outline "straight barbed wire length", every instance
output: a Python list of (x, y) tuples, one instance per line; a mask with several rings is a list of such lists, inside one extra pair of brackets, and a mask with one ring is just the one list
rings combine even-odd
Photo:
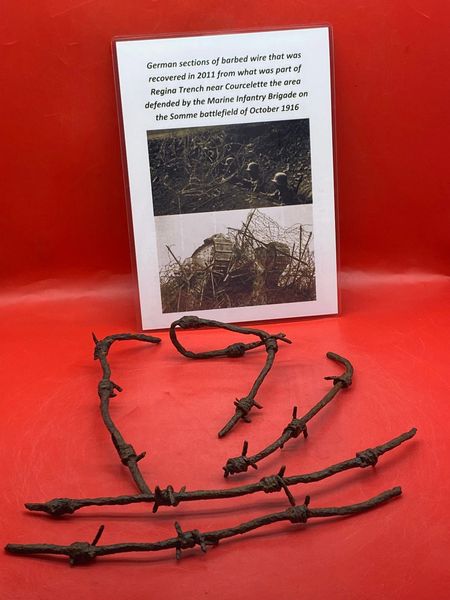
[(25, 507), (31, 511), (44, 512), (54, 517), (71, 514), (80, 509), (91, 506), (101, 506), (124, 505), (140, 503), (153, 503), (153, 512), (156, 513), (160, 506), (167, 506), (176, 507), (182, 502), (222, 499), (239, 497), (260, 492), (269, 493), (284, 491), (292, 504), (293, 497), (288, 488), (295, 485), (317, 482), (340, 473), (357, 468), (365, 468), (376, 465), (380, 456), (394, 449), (415, 436), (417, 428), (412, 429), (380, 445), (356, 453), (354, 458), (345, 460), (314, 472), (286, 477), (284, 465), (276, 475), (264, 477), (259, 481), (242, 486), (225, 489), (213, 490), (200, 490), (186, 491), (185, 485), (177, 492), (169, 485), (163, 489), (156, 487), (154, 493), (80, 499), (62, 498), (56, 498), (43, 503), (26, 503)]
[(51, 554), (68, 556), (71, 565), (85, 564), (91, 562), (100, 556), (133, 552), (151, 552), (164, 550), (175, 549), (177, 559), (181, 558), (182, 550), (193, 548), (198, 545), (204, 553), (208, 546), (216, 546), (221, 540), (241, 535), (264, 526), (283, 521), (288, 521), (295, 524), (305, 523), (311, 518), (342, 516), (357, 514), (376, 507), (402, 494), (401, 488), (397, 486), (360, 503), (338, 507), (310, 508), (310, 497), (306, 496), (304, 504), (296, 506), (294, 501), (292, 506), (283, 511), (262, 516), (233, 527), (206, 532), (201, 532), (196, 529), (187, 531), (183, 531), (179, 523), (175, 522), (177, 536), (156, 542), (127, 542), (101, 546), (97, 545), (104, 529), (103, 524), (99, 529), (92, 543), (84, 541), (78, 541), (68, 545), (40, 544), (7, 544), (4, 549), (10, 553), (20, 555)]
[[(260, 409), (263, 407), (254, 399), (265, 378), (271, 369), (278, 349), (278, 340), (290, 344), (292, 343), (284, 333), (272, 334), (260, 329), (237, 326), (213, 320), (203, 319), (196, 316), (185, 316), (171, 323), (169, 335), (172, 343), (181, 354), (191, 359), (207, 359), (217, 357), (224, 357), (237, 358), (243, 356), (245, 352), (261, 346), (265, 347), (267, 355), (265, 363), (248, 394), (234, 402), (235, 408), (235, 413), (218, 433), (219, 438), (224, 437), (241, 419), (250, 423), (249, 413), (253, 407)], [(241, 342), (232, 344), (222, 349), (196, 353), (184, 348), (177, 338), (176, 327), (183, 329), (197, 329), (203, 327), (219, 328), (246, 335), (254, 335), (260, 338), (260, 341), (245, 344)]]
[(293, 410), (293, 418), (284, 429), (281, 435), (275, 441), (259, 452), (251, 456), (247, 456), (248, 448), (248, 442), (244, 441), (241, 455), (227, 459), (226, 465), (223, 467), (224, 473), (224, 477), (235, 474), (248, 471), (249, 466), (257, 470), (257, 463), (284, 446), (291, 439), (296, 438), (303, 434), (304, 438), (308, 437), (307, 423), (328, 404), (330, 403), (340, 390), (351, 386), (354, 369), (349, 360), (333, 352), (327, 352), (326, 357), (345, 366), (345, 372), (340, 375), (334, 376), (326, 376), (324, 379), (333, 381), (333, 386), (322, 399), (318, 402), (304, 415), (300, 418), (297, 418), (297, 406)]

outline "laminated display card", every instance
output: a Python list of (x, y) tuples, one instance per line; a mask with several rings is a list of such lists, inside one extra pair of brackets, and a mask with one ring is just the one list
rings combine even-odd
[(148, 39), (114, 40), (119, 95), (142, 323), (144, 329), (165, 327), (185, 313), (232, 322), (336, 313), (337, 307), (335, 216), (333, 169), (332, 108), (330, 65), (330, 34), (328, 26), (286, 30)]

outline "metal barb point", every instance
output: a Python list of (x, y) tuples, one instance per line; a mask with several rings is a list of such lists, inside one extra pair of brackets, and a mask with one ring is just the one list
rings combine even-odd
[(91, 544), (92, 546), (96, 546), (102, 535), (105, 528), (106, 527), (102, 524), (99, 528)]

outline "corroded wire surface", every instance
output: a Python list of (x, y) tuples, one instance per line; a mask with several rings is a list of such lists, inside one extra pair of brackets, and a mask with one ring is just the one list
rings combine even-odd
[[(235, 408), (235, 413), (218, 433), (219, 438), (224, 437), (241, 419), (250, 423), (249, 414), (253, 407), (260, 409), (263, 407), (255, 399), (257, 392), (273, 365), (278, 348), (278, 340), (290, 344), (284, 333), (272, 334), (260, 329), (244, 327), (201, 318), (194, 316), (185, 316), (171, 323), (170, 332), (170, 339), (177, 350), (186, 357), (194, 359), (205, 359), (217, 357), (224, 357), (237, 358), (243, 356), (245, 352), (264, 345), (267, 354), (265, 363), (248, 394), (234, 402)], [(178, 340), (176, 332), (177, 327), (184, 329), (196, 329), (204, 327), (219, 328), (246, 335), (254, 335), (260, 338), (259, 342), (247, 343), (235, 343), (221, 349), (196, 353), (186, 349)]]
[(111, 380), (111, 369), (107, 359), (109, 351), (113, 343), (117, 341), (127, 341), (134, 340), (151, 343), (159, 343), (161, 339), (143, 334), (136, 334), (124, 333), (111, 335), (99, 341), (93, 333), (93, 339), (95, 344), (94, 355), (94, 359), (100, 361), (102, 372), (102, 378), (98, 384), (98, 393), (100, 400), (100, 408), (103, 421), (111, 436), (112, 441), (116, 449), (121, 461), (129, 470), (138, 488), (141, 493), (150, 493), (150, 489), (146, 482), (137, 463), (145, 456), (145, 452), (137, 454), (131, 444), (127, 443), (112, 419), (110, 413), (110, 399), (116, 396), (116, 391), (120, 393), (123, 389)]
[(87, 498), (82, 499), (56, 498), (44, 503), (25, 503), (27, 510), (44, 512), (52, 516), (60, 516), (64, 514), (71, 514), (80, 509), (90, 506), (106, 506), (145, 503), (153, 504), (153, 512), (157, 512), (160, 506), (176, 507), (183, 502), (223, 499), (239, 497), (261, 492), (268, 493), (284, 491), (291, 503), (292, 496), (288, 488), (295, 485), (317, 482), (345, 471), (357, 468), (364, 468), (377, 465), (378, 458), (415, 436), (417, 430), (414, 428), (382, 444), (356, 453), (355, 457), (332, 465), (321, 470), (305, 474), (285, 476), (285, 467), (281, 468), (278, 473), (271, 476), (264, 477), (260, 481), (245, 485), (226, 489), (200, 490), (187, 491), (185, 486), (178, 492), (170, 485), (163, 489), (156, 487), (154, 493), (109, 497)]
[[(243, 486), (225, 489), (187, 491), (185, 486), (177, 492), (169, 485), (163, 489), (157, 486), (153, 493), (146, 483), (137, 463), (144, 457), (145, 452), (137, 454), (132, 445), (126, 442), (111, 417), (109, 410), (110, 399), (122, 388), (111, 380), (111, 369), (107, 359), (110, 348), (115, 341), (135, 340), (153, 343), (159, 343), (161, 339), (143, 334), (126, 334), (110, 335), (99, 341), (93, 334), (95, 345), (94, 358), (100, 361), (102, 369), (102, 378), (98, 385), (102, 418), (110, 434), (121, 461), (129, 470), (140, 492), (136, 495), (79, 499), (59, 498), (43, 503), (26, 503), (28, 510), (45, 512), (53, 516), (69, 514), (86, 506), (126, 505), (140, 502), (153, 503), (153, 513), (161, 506), (175, 506), (185, 501), (231, 498), (261, 492), (265, 493), (284, 492), (291, 506), (284, 511), (268, 514), (232, 527), (202, 533), (198, 530), (183, 531), (179, 523), (174, 524), (178, 536), (155, 542), (127, 542), (109, 545), (97, 545), (105, 527), (100, 527), (92, 542), (78, 541), (66, 546), (49, 544), (9, 544), (4, 548), (8, 552), (21, 555), (50, 554), (68, 556), (72, 565), (92, 562), (99, 556), (132, 552), (150, 552), (171, 549), (175, 549), (177, 558), (181, 557), (182, 550), (199, 546), (205, 553), (208, 546), (217, 545), (220, 540), (236, 536), (276, 522), (305, 523), (311, 518), (356, 514), (373, 508), (401, 494), (401, 487), (395, 487), (363, 502), (340, 507), (310, 508), (308, 495), (302, 505), (297, 506), (289, 487), (298, 484), (318, 481), (353, 468), (364, 468), (376, 465), (379, 457), (413, 437), (417, 433), (415, 428), (381, 445), (358, 452), (354, 458), (346, 460), (315, 472), (286, 477), (284, 465), (275, 475), (263, 477), (260, 481)], [(219, 434), (229, 431), (240, 419), (248, 420), (247, 414), (253, 406), (260, 407), (254, 400), (260, 385), (271, 368), (280, 340), (290, 343), (283, 334), (272, 335), (264, 331), (190, 317), (184, 317), (172, 324), (170, 335), (175, 347), (183, 354), (191, 358), (209, 358), (215, 356), (240, 357), (247, 351), (261, 346), (265, 347), (267, 354), (266, 362), (248, 395), (235, 403), (236, 409), (235, 414)], [(333, 381), (333, 388), (309, 411), (299, 420), (295, 412), (292, 420), (274, 443), (254, 457), (247, 457), (247, 442), (241, 457), (243, 466), (256, 468), (256, 462), (282, 446), (291, 438), (307, 434), (306, 423), (331, 401), (340, 389), (347, 387), (352, 383), (353, 368), (348, 360), (334, 353), (327, 353), (328, 357), (345, 365), (345, 371), (342, 375), (325, 378)], [(237, 343), (222, 349), (197, 354), (185, 349), (178, 341), (175, 330), (177, 326), (184, 328), (195, 328), (205, 326), (221, 327), (228, 330), (259, 337), (259, 341), (247, 344)]]
[(282, 433), (277, 439), (262, 450), (254, 455), (248, 457), (248, 441), (244, 442), (242, 451), (240, 456), (229, 458), (223, 468), (225, 477), (238, 473), (245, 472), (250, 468), (257, 469), (257, 463), (284, 446), (290, 439), (294, 439), (303, 434), (304, 438), (308, 437), (307, 423), (328, 404), (331, 402), (341, 389), (348, 388), (352, 383), (352, 379), (354, 370), (349, 360), (333, 352), (328, 352), (327, 357), (345, 366), (345, 371), (341, 375), (335, 376), (328, 376), (324, 379), (333, 381), (333, 386), (330, 391), (304, 415), (300, 418), (297, 418), (297, 407), (294, 407), (292, 419), (284, 429)]
[(64, 555), (68, 556), (71, 565), (84, 564), (91, 562), (100, 556), (133, 552), (151, 552), (164, 550), (175, 549), (177, 559), (181, 558), (182, 550), (199, 546), (204, 553), (209, 545), (217, 545), (220, 540), (244, 534), (248, 532), (277, 522), (288, 521), (294, 524), (305, 523), (312, 518), (353, 515), (376, 507), (385, 502), (401, 495), (401, 487), (395, 487), (363, 502), (339, 507), (309, 508), (310, 498), (306, 497), (302, 505), (292, 505), (284, 511), (268, 514), (232, 527), (202, 533), (198, 529), (183, 531), (180, 525), (175, 521), (177, 536), (156, 542), (128, 542), (99, 546), (98, 542), (105, 526), (100, 527), (92, 543), (84, 541), (76, 542), (69, 545), (37, 544), (8, 544), (5, 548), (6, 552), (22, 555), (47, 554)]

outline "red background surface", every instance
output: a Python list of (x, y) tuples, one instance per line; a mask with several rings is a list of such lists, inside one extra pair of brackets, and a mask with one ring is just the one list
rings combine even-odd
[[(329, 349), (348, 356), (356, 366), (355, 383), (312, 422), (307, 443), (299, 439), (263, 464), (256, 478), (271, 474), (284, 462), (291, 474), (320, 468), (417, 426), (417, 438), (381, 459), (376, 468), (342, 475), (307, 488), (316, 507), (356, 502), (400, 483), (403, 497), (363, 516), (301, 526), (281, 524), (220, 545), (205, 556), (193, 550), (177, 565), (172, 554), (101, 559), (89, 567), (71, 569), (62, 560), (1, 556), (0, 587), (2, 599), (97, 598), (240, 598), (398, 599), (445, 598), (449, 597), (449, 414), (448, 355), (450, 287), (448, 277), (450, 212), (448, 155), (449, 123), (449, 3), (442, 1), (335, 0), (264, 2), (118, 2), (47, 0), (36, 3), (3, 3), (0, 28), (2, 176), (1, 277), (2, 337), (1, 380), (2, 477), (0, 522), (3, 542), (67, 542), (92, 538), (100, 522), (106, 525), (103, 542), (152, 540), (172, 536), (174, 518), (186, 528), (215, 529), (286, 507), (285, 499), (277, 495), (222, 502), (195, 503), (161, 511), (155, 519), (145, 507), (87, 510), (59, 521), (24, 512), (23, 502), (55, 497), (131, 493), (134, 486), (119, 463), (98, 414), (96, 391), (99, 369), (91, 359), (91, 328), (100, 336), (136, 327), (110, 45), (113, 36), (330, 23), (334, 36), (337, 174), (342, 295), (341, 316), (265, 325), (268, 330), (284, 330), (295, 343), (282, 349), (259, 397), (264, 407), (251, 425), (240, 424), (227, 438), (218, 442), (216, 432), (230, 414), (233, 399), (248, 388), (263, 359), (261, 351), (241, 359), (193, 363), (175, 353), (164, 331), (160, 348), (123, 345), (110, 353), (114, 377), (126, 390), (113, 404), (113, 415), (130, 443), (149, 452), (142, 465), (149, 482), (199, 489), (255, 480), (253, 473), (225, 483), (220, 470), (226, 456), (238, 454), (245, 435), (254, 451), (277, 436), (289, 419), (293, 403), (307, 410), (330, 386), (320, 378), (337, 371), (324, 356)], [(188, 336), (193, 347), (212, 347), (230, 338), (208, 331)], [(306, 491), (293, 488), (300, 502)]]

